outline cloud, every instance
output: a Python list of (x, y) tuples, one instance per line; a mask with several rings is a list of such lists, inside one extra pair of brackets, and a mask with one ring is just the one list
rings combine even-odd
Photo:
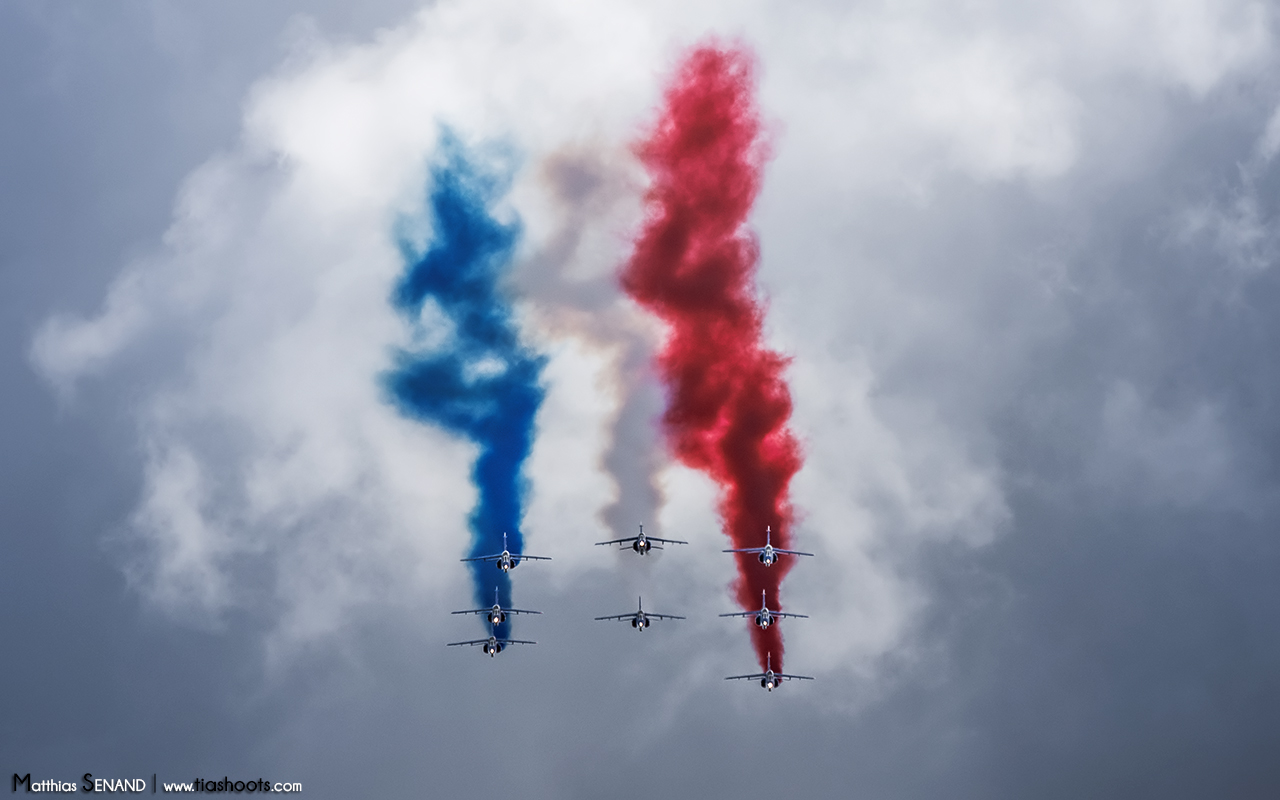
[[(530, 541), (557, 552), (553, 581), (563, 591), (596, 565), (588, 542), (650, 518), (671, 531), (710, 530), (705, 485), (664, 463), (649, 426), (662, 404), (646, 368), (647, 354), (662, 334), (640, 318), (612, 284), (638, 220), (641, 176), (627, 147), (650, 117), (675, 52), (708, 30), (745, 38), (762, 54), (762, 103), (774, 126), (775, 154), (754, 219), (762, 243), (771, 341), (796, 358), (790, 376), (809, 462), (796, 481), (801, 543), (823, 555), (788, 579), (795, 607), (826, 608), (825, 626), (794, 631), (792, 662), (839, 675), (862, 671), (905, 643), (930, 594), (914, 575), (914, 557), (932, 542), (983, 548), (1017, 526), (993, 420), (1040, 346), (1070, 337), (1071, 293), (1042, 247), (1087, 215), (1086, 188), (1117, 150), (1142, 150), (1160, 136), (1154, 121), (1119, 127), (1105, 112), (1118, 95), (1156, 104), (1179, 92), (1198, 103), (1233, 76), (1265, 64), (1271, 47), (1266, 8), (1258, 4), (1047, 5), (1015, 15), (1012, 4), (986, 3), (967, 16), (949, 6), (716, 4), (520, 2), (440, 2), (364, 44), (336, 45), (300, 28), (296, 54), (250, 93), (240, 142), (191, 174), (156, 253), (124, 267), (96, 313), (52, 316), (32, 339), (32, 361), (62, 395), (165, 344), (132, 408), (147, 466), (133, 530), (143, 546), (129, 570), (139, 588), (176, 613), (213, 621), (236, 609), (262, 614), (285, 646), (326, 638), (367, 605), (456, 595), (462, 579), (452, 560), (465, 548), (470, 445), (401, 419), (378, 392), (392, 347), (410, 347), (412, 334), (388, 301), (403, 264), (394, 243), (399, 219), (420, 218), (429, 157), (442, 121), (475, 140), (504, 136), (524, 158), (506, 212), (527, 225), (516, 276), (523, 323), (550, 353), (548, 394), (531, 463)], [(1189, 435), (1171, 418), (1143, 428), (1139, 390), (1114, 394), (1107, 420), (1143, 438), (1144, 465), (1214, 439), (1213, 413), (1191, 412)], [(691, 554), (682, 577), (711, 584), (700, 610), (712, 611), (726, 580), (713, 556)]]

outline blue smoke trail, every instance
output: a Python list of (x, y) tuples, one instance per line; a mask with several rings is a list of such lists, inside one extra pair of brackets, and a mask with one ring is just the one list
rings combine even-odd
[[(489, 211), (509, 187), (511, 169), (485, 165), (447, 130), (441, 136), (440, 159), (432, 169), (428, 207), (434, 236), (425, 254), (418, 254), (403, 237), (400, 245), (408, 268), (391, 296), (394, 306), (414, 325), (418, 340), (427, 346), (395, 352), (395, 368), (384, 376), (385, 387), (402, 413), (470, 438), (480, 448), (471, 476), (478, 489), (478, 501), (469, 518), (472, 557), (501, 552), (505, 531), (511, 553), (524, 552), (520, 525), (527, 483), (520, 472), (532, 446), (535, 415), (545, 395), (539, 379), (546, 360), (520, 342), (511, 306), (499, 284), (509, 270), (520, 231), (519, 223), (502, 224)], [(503, 607), (511, 606), (510, 578), (491, 563), (470, 563), (477, 607), (492, 605), (496, 586)], [(498, 626), (498, 636), (509, 636), (510, 621)]]

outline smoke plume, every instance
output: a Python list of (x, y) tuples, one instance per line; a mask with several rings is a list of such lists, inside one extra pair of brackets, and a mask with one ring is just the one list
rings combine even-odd
[[(469, 554), (473, 557), (501, 552), (504, 543), (514, 553), (524, 552), (521, 525), (526, 486), (521, 469), (532, 448), (535, 417), (544, 395), (539, 376), (546, 360), (521, 343), (512, 307), (500, 286), (511, 265), (520, 225), (495, 219), (492, 208), (508, 188), (510, 171), (506, 165), (486, 163), (481, 154), (468, 152), (455, 136), (447, 134), (441, 138), (442, 161), (431, 170), (432, 186), (427, 206), (432, 228), (431, 246), (420, 256), (413, 255), (411, 243), (403, 243), (408, 267), (394, 291), (392, 302), (414, 324), (414, 344), (395, 353), (396, 368), (383, 378), (390, 395), (405, 414), (460, 434), (475, 443), (479, 451), (471, 472), (479, 497), (468, 519), (472, 537)], [(511, 580), (491, 563), (473, 562), (471, 566), (476, 603), (481, 607), (492, 604), (496, 586), (502, 606), (511, 606)], [(498, 626), (498, 636), (509, 636), (509, 621)]]
[[(799, 445), (787, 426), (793, 406), (782, 374), (788, 359), (763, 345), (764, 307), (754, 286), (759, 247), (744, 224), (760, 188), (762, 163), (767, 156), (754, 97), (754, 57), (744, 48), (724, 48), (711, 44), (695, 48), (685, 57), (667, 91), (659, 120), (638, 151), (653, 181), (647, 192), (647, 217), (622, 276), (623, 287), (635, 300), (669, 325), (669, 336), (658, 356), (658, 368), (669, 393), (663, 423), (671, 447), (679, 461), (710, 476), (720, 487), (719, 514), (735, 548), (764, 546), (768, 526), (775, 546), (789, 547), (793, 511), (787, 490), (802, 461)], [(791, 565), (789, 556), (766, 568), (751, 554), (737, 554), (736, 598), (744, 609), (757, 608), (763, 589), (776, 605), (779, 584)], [(763, 631), (752, 627), (753, 640), (762, 668), (770, 651), (774, 668), (782, 667), (782, 641), (776, 627)]]

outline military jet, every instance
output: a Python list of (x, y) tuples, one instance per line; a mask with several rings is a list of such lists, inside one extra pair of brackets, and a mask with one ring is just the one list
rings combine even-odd
[(482, 645), (484, 653), (492, 657), (503, 650), (507, 645), (516, 644), (527, 644), (531, 645), (536, 644), (536, 642), (524, 640), (504, 639), (497, 638), (494, 634), (485, 639), (470, 640), (459, 642), (450, 643), (446, 646), (469, 646)]
[(784, 680), (814, 680), (813, 677), (780, 673), (775, 673), (771, 667), (771, 652), (767, 656), (767, 667), (765, 672), (753, 674), (726, 677), (725, 680), (760, 680), (760, 685), (768, 691), (779, 686)]
[(641, 632), (650, 625), (652, 619), (686, 619), (682, 616), (669, 615), (644, 612), (642, 608), (642, 598), (638, 598), (638, 610), (632, 613), (616, 615), (596, 617), (595, 620), (617, 620), (630, 619), (632, 627)]
[(643, 525), (641, 525), (638, 536), (596, 543), (597, 546), (604, 545), (619, 544), (625, 548), (628, 544), (633, 550), (641, 555), (647, 554), (650, 549), (664, 549), (652, 543), (673, 544), (689, 544), (685, 541), (665, 539), (646, 535), (643, 530)]
[(504, 545), (501, 553), (477, 557), (459, 559), (463, 562), (494, 562), (496, 566), (504, 572), (508, 572), (524, 560), (552, 560), (548, 557), (509, 553), (507, 546), (507, 534), (503, 533)]
[(766, 590), (762, 590), (762, 608), (757, 611), (749, 611), (719, 614), (720, 617), (743, 617), (754, 616), (754, 623), (765, 631), (780, 618), (786, 617), (797, 618), (808, 618), (807, 615), (796, 614), (769, 610), (765, 600)]
[(486, 614), (489, 622), (495, 626), (506, 621), (508, 614), (542, 614), (538, 611), (523, 610), (511, 608), (504, 609), (500, 605), (498, 598), (498, 587), (495, 586), (495, 603), (489, 608), (476, 609), (451, 612), (453, 614)]
[(776, 562), (778, 554), (784, 554), (798, 556), (813, 556), (812, 553), (781, 549), (773, 547), (770, 542), (771, 531), (767, 526), (766, 531), (766, 546), (758, 548), (729, 549), (722, 551), (728, 553), (755, 553), (760, 563), (767, 567)]

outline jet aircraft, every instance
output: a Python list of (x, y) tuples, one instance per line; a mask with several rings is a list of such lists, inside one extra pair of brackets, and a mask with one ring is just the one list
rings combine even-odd
[(749, 611), (719, 614), (723, 617), (743, 617), (754, 616), (754, 623), (765, 631), (780, 618), (786, 617), (799, 618), (808, 618), (806, 615), (769, 610), (765, 598), (767, 590), (762, 590), (762, 608), (757, 611)]
[(766, 543), (765, 547), (753, 548), (730, 549), (722, 551), (728, 553), (755, 553), (760, 563), (767, 567), (776, 562), (778, 554), (784, 554), (798, 556), (814, 556), (810, 553), (783, 549), (773, 547), (770, 542), (771, 532), (767, 525), (766, 532)]
[(495, 586), (495, 603), (489, 608), (476, 609), (451, 612), (453, 614), (486, 614), (489, 622), (493, 625), (497, 625), (505, 622), (508, 614), (542, 614), (538, 611), (523, 610), (511, 608), (504, 609), (500, 605), (498, 598), (498, 587)]
[(641, 525), (638, 536), (596, 543), (597, 546), (604, 545), (618, 544), (624, 547), (628, 545), (636, 552), (642, 555), (646, 555), (650, 549), (664, 549), (652, 543), (673, 544), (689, 544), (685, 541), (665, 539), (646, 535), (643, 530), (643, 525)]
[(501, 553), (477, 557), (459, 559), (463, 562), (494, 562), (496, 566), (504, 572), (508, 572), (524, 560), (552, 560), (546, 557), (510, 553), (507, 547), (507, 534), (503, 533), (504, 545)]
[(682, 616), (669, 615), (644, 612), (642, 608), (642, 598), (638, 598), (638, 610), (633, 613), (596, 617), (595, 620), (617, 620), (630, 619), (632, 627), (641, 632), (650, 625), (652, 619), (686, 619)]
[(760, 685), (768, 691), (779, 686), (784, 680), (814, 680), (810, 676), (793, 675), (774, 672), (771, 667), (771, 652), (767, 656), (767, 667), (765, 672), (753, 674), (726, 677), (725, 680), (760, 680)]
[(524, 640), (504, 639), (497, 638), (494, 634), (485, 639), (470, 640), (459, 642), (450, 643), (446, 646), (468, 646), (483, 645), (483, 652), (493, 657), (504, 649), (507, 645), (516, 644), (527, 644), (531, 645), (536, 644), (536, 642)]

